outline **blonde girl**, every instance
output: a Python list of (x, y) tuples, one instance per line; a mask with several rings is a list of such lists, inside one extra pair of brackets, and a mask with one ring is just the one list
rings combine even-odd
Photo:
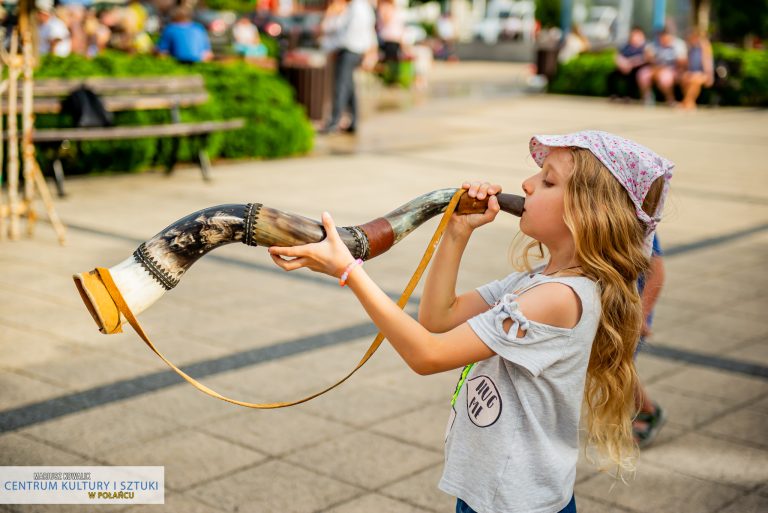
[(277, 265), (288, 271), (303, 267), (344, 279), (374, 322), (413, 371), (423, 375), (463, 368), (450, 404), (441, 490), (457, 497), (456, 512), (514, 512), (551, 513), (576, 511), (573, 493), (578, 453), (578, 432), (581, 404), (586, 403), (588, 444), (621, 471), (631, 470), (635, 451), (630, 424), (634, 413), (633, 389), (636, 381), (633, 355), (641, 330), (641, 305), (636, 286), (637, 276), (647, 268), (652, 235), (660, 218), (673, 163), (634, 142), (604, 132), (590, 131), (562, 136), (536, 136), (530, 140), (530, 153), (542, 170), (522, 183), (526, 201), (519, 229), (534, 240), (521, 255), (527, 260), (528, 250), (546, 248), (549, 257), (544, 265), (516, 273), (456, 297), (455, 288), (461, 257), (474, 230), (494, 220), (498, 212), (499, 185), (475, 182), (462, 184), (472, 198), (489, 198), (486, 213), (452, 217), (425, 282), (418, 322), (400, 310), (370, 278), (339, 239), (329, 213), (322, 214), (327, 237), (323, 242), (290, 248), (270, 247), (269, 252)]

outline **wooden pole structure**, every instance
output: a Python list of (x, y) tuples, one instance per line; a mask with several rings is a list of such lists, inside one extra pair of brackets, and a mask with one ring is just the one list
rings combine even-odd
[(19, 166), (18, 143), (17, 108), (18, 95), (17, 84), (19, 69), (17, 60), (18, 46), (18, 30), (12, 29), (8, 68), (9, 66), (8, 79), (8, 175), (10, 230), (10, 240), (16, 240), (20, 239), (19, 216), (20, 212), (19, 189)]
[(34, 125), (33, 102), (33, 69), (32, 38), (28, 30), (24, 30), (24, 25), (20, 25), (22, 42), (23, 62), (22, 117), (22, 148), (24, 183), (24, 198), (27, 208), (27, 232), (29, 236), (33, 236), (36, 214), (32, 203), (34, 196), (35, 181), (32, 174), (36, 172), (35, 148), (32, 139), (32, 134)]
[[(4, 241), (7, 236), (6, 216), (3, 214), (6, 208), (4, 198), (2, 169), (0, 168), (0, 242)], [(2, 115), (0, 115), (0, 166), (2, 164), (4, 156), (3, 129), (4, 124)], [(8, 82), (5, 80), (0, 83), (0, 107), (2, 104), (2, 98), (7, 88)], [(5, 31), (0, 29), (0, 40), (5, 41)], [(2, 76), (3, 60), (2, 55), (0, 55), (0, 76)]]
[[(37, 192), (40, 196), (46, 209), (50, 221), (56, 232), (59, 241), (63, 246), (66, 241), (66, 231), (55, 210), (52, 197), (35, 157), (35, 149), (33, 141), (34, 120), (33, 97), (33, 72), (35, 64), (35, 46), (32, 32), (34, 28), (30, 21), (32, 6), (29, 0), (20, 0), (19, 5), (19, 28), (12, 31), (10, 55), (0, 49), (0, 59), (9, 67), (8, 80), (0, 84), (0, 99), (6, 83), (8, 91), (8, 175), (9, 203), (7, 207), (3, 204), (0, 196), (0, 229), (5, 233), (5, 217), (10, 217), (10, 239), (17, 240), (20, 236), (20, 215), (27, 215), (27, 234), (32, 236), (37, 215), (32, 205)], [(24, 182), (23, 202), (19, 198), (19, 170), (17, 105), (18, 107), (18, 77), (23, 71), (22, 108), (22, 147)], [(19, 32), (22, 40), (22, 54), (18, 55)], [(0, 141), (2, 137), (2, 124), (0, 120)], [(0, 163), (2, 158), (2, 153), (0, 149)]]

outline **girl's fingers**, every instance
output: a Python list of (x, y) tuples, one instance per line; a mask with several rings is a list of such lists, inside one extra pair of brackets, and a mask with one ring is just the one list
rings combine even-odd
[(286, 260), (279, 256), (274, 254), (270, 254), (271, 257), (276, 264), (280, 267), (287, 271), (291, 271), (304, 267), (308, 264), (308, 259), (304, 257), (298, 258), (291, 260)]
[(310, 244), (305, 244), (307, 245), (282, 247), (278, 246), (272, 246), (268, 248), (268, 252), (272, 255), (277, 255), (293, 257), (298, 257), (310, 254), (307, 246), (310, 246)]
[(332, 218), (328, 211), (322, 213), (321, 218), (328, 238), (331, 239), (339, 238), (338, 232), (336, 230), (335, 223)]

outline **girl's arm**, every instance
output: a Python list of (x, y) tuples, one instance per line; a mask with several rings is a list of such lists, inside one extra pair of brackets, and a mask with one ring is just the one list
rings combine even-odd
[[(347, 282), (372, 320), (411, 369), (422, 376), (454, 369), (489, 358), (495, 354), (480, 338), (466, 321), (446, 333), (432, 334), (398, 307), (373, 281), (362, 268), (356, 267), (351, 273)], [(564, 328), (573, 328), (581, 316), (581, 305), (574, 291), (564, 284), (552, 283), (537, 286), (516, 298), (520, 309), (529, 320)], [(513, 327), (513, 320), (508, 318), (502, 322), (505, 333)], [(519, 327), (517, 337), (525, 337), (525, 332)]]
[(714, 83), (714, 61), (712, 48), (710, 43), (707, 39), (702, 42), (703, 54), (703, 62), (704, 72), (707, 77), (707, 81), (704, 86), (711, 87)]
[[(362, 267), (358, 266), (352, 269), (346, 281), (370, 317), (407, 364), (417, 373), (426, 375), (456, 368), (491, 357), (495, 354), (477, 335), (466, 322), (445, 333), (434, 335), (404, 312), (375, 284)], [(318, 243), (283, 248), (270, 246), (269, 253), (277, 265), (289, 271), (304, 267), (336, 277), (340, 276), (348, 264), (354, 260), (336, 231), (335, 225), (329, 214), (323, 213), (323, 224), (329, 237)], [(578, 321), (580, 304), (572, 290), (564, 285), (555, 283), (539, 285), (521, 295), (517, 300), (520, 309), (529, 320), (562, 327), (571, 327)], [(512, 325), (512, 320), (508, 318), (503, 323), (503, 330), (508, 331)], [(526, 334), (521, 330), (517, 334), (520, 338)], [(289, 261), (281, 256), (295, 257)]]
[(464, 215), (454, 215), (451, 219), (434, 257), (427, 276), (419, 307), (419, 322), (430, 331), (440, 333), (450, 330), (478, 314), (490, 308), (477, 291), (473, 290), (457, 297), (455, 292), (458, 271), (462, 256), (472, 233), (476, 228), (492, 221), (499, 212), (499, 206), (495, 195), (501, 191), (501, 186), (487, 183), (465, 183), (461, 186), (468, 190), (467, 194), (480, 200), (490, 195), (488, 209), (484, 214)]

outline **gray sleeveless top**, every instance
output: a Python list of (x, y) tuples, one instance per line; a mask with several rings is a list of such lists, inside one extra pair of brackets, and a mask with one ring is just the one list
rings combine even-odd
[[(540, 274), (515, 273), (476, 289), (492, 308), (468, 321), (469, 327), (497, 354), (473, 366), (452, 407), (446, 434), (444, 473), (439, 484), (440, 489), (463, 500), (478, 513), (556, 513), (567, 505), (573, 494), (578, 453), (578, 430), (587, 366), (601, 311), (599, 291), (595, 282), (583, 277), (547, 277)], [(582, 306), (582, 315), (576, 326), (569, 329), (542, 324), (527, 319), (516, 303), (518, 295), (535, 286), (553, 282), (566, 284), (578, 295)], [(503, 323), (508, 317), (514, 321), (507, 334), (503, 329)], [(523, 337), (517, 338), (518, 327), (527, 331)]]

